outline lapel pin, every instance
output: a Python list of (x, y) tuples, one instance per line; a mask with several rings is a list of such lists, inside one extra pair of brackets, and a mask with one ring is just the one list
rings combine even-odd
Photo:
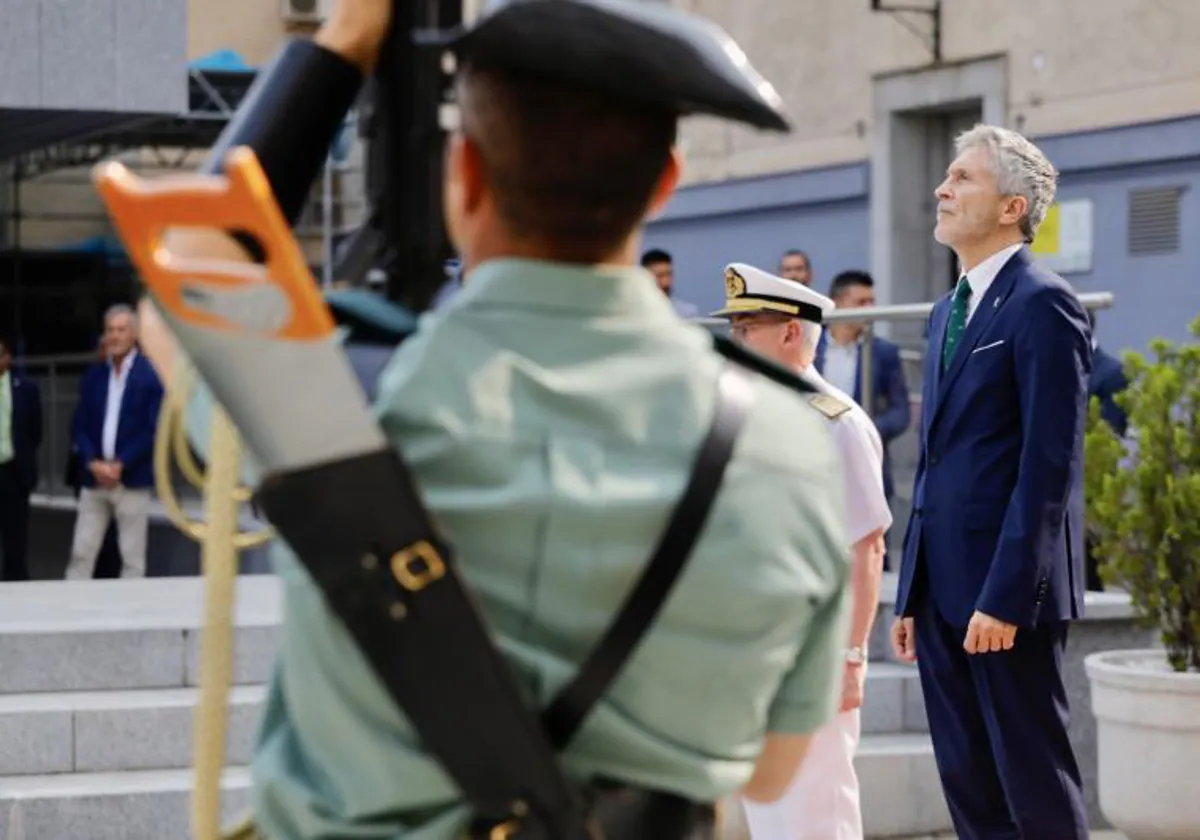
[(994, 308), (999, 308), (1001, 304), (1001, 299), (997, 297), (994, 301)]

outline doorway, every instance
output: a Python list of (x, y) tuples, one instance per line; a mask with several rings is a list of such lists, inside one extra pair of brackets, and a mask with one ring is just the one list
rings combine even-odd
[(935, 222), (936, 200), (933, 193), (955, 156), (954, 145), (957, 136), (982, 121), (982, 103), (977, 101), (971, 105), (950, 110), (941, 110), (927, 113), (919, 117), (926, 122), (927, 148), (928, 152), (925, 164), (929, 176), (928, 217), (930, 229), (930, 283), (927, 289), (928, 300), (934, 300), (955, 287), (959, 277), (959, 266), (952, 252), (932, 239), (932, 228)]
[[(871, 148), (870, 199), (871, 268), (881, 304), (919, 303), (935, 300), (945, 294), (957, 280), (957, 267), (951, 251), (934, 241), (935, 191), (953, 157), (954, 137), (979, 121), (1004, 126), (1007, 118), (1007, 62), (1003, 55), (986, 59), (881, 76), (874, 80)], [(881, 325), (881, 332), (905, 344), (923, 345), (923, 321)]]

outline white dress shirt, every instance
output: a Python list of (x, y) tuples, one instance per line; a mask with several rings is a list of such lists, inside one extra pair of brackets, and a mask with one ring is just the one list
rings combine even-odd
[(967, 280), (971, 288), (972, 293), (968, 302), (967, 323), (971, 319), (983, 297), (998, 274), (1011, 257), (1024, 247), (1024, 243), (1019, 243), (1007, 247), (993, 254), (966, 273)]
[(850, 410), (838, 417), (829, 420), (834, 441), (844, 465), (844, 488), (848, 535), (851, 546), (877, 530), (885, 531), (892, 525), (893, 519), (884, 491), (882, 477), (883, 449), (881, 439), (872, 420), (847, 394), (833, 386), (811, 366), (801, 372), (801, 376), (821, 392), (834, 397), (850, 406)]
[(109, 364), (110, 372), (102, 434), (102, 455), (105, 460), (114, 460), (120, 412), (129, 374), (136, 355), (136, 350), (131, 350), (118, 369), (110, 362)]
[(828, 383), (846, 394), (854, 395), (858, 371), (858, 357), (859, 343), (856, 341), (849, 344), (843, 344), (836, 341), (830, 336), (826, 341), (823, 376)]

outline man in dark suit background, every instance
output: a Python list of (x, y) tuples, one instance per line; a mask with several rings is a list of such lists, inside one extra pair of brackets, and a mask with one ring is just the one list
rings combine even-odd
[(1096, 313), (1088, 312), (1092, 333), (1093, 365), (1089, 383), (1089, 398), (1099, 398), (1102, 417), (1118, 436), (1124, 437), (1127, 430), (1127, 417), (1125, 412), (1113, 398), (1128, 386), (1122, 363), (1112, 354), (1100, 347), (1096, 337)]
[(31, 494), (38, 482), (38, 452), (42, 437), (42, 410), (39, 392), (34, 382), (20, 378), (12, 369), (11, 345), (7, 339), (0, 338), (0, 550), (3, 556), (2, 575), (4, 581), (29, 580), (28, 557), (28, 535)]
[(955, 158), (937, 192), (936, 240), (955, 250), (963, 272), (954, 292), (936, 303), (930, 318), (918, 469), (898, 588), (893, 644), (901, 658), (917, 660), (940, 777), (958, 835), (963, 839), (1087, 840), (1079, 766), (1068, 738), (1068, 702), (1061, 669), (1069, 624), (1083, 612), (1083, 440), (1092, 352), (1088, 315), (1067, 282), (1036, 265), (1027, 248), (1055, 195), (1057, 172), (1040, 151), (1018, 133), (992, 126), (978, 126), (957, 138)]
[[(887, 449), (889, 443), (905, 432), (911, 423), (911, 410), (908, 391), (898, 346), (878, 336), (872, 336), (871, 353), (872, 404), (870, 413), (884, 446), (883, 476), (885, 493), (890, 504), (894, 491), (894, 481)], [(861, 376), (863, 323), (837, 322), (828, 325), (821, 336), (814, 365), (826, 380), (862, 405), (862, 380)], [(830, 294), (838, 310), (875, 306), (874, 283), (870, 273), (851, 269), (838, 274), (831, 283)]]
[[(1088, 311), (1092, 332), (1093, 365), (1088, 387), (1089, 401), (1093, 398), (1099, 399), (1101, 417), (1119, 437), (1126, 436), (1128, 422), (1126, 412), (1115, 402), (1115, 397), (1129, 385), (1121, 363), (1117, 358), (1100, 347), (1096, 337), (1096, 314)], [(1086, 541), (1086, 573), (1087, 589), (1094, 591), (1104, 591), (1104, 585), (1099, 570), (1099, 562), (1093, 554), (1093, 544), (1089, 536)]]
[(163, 389), (152, 367), (136, 350), (137, 320), (131, 306), (119, 305), (110, 308), (105, 316), (104, 346), (108, 359), (88, 369), (81, 380), (74, 439), (83, 470), (83, 480), (67, 578), (91, 578), (109, 523), (115, 520), (122, 562), (122, 577), (140, 577), (146, 574), (146, 545), (153, 478), (151, 457)]
[[(94, 577), (98, 579), (120, 578), (123, 563), (119, 548), (115, 519), (109, 523), (94, 569)], [(79, 409), (77, 404), (73, 412), (67, 440), (68, 456), (65, 471), (64, 483), (72, 490), (77, 501), (80, 497), (83, 485), (84, 466), (81, 462), (75, 440)], [(96, 350), (97, 358), (102, 362), (107, 360), (104, 337), (101, 336)]]

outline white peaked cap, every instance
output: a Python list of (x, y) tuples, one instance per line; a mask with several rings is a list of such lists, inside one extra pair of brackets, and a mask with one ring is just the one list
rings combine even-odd
[(800, 283), (780, 277), (744, 263), (731, 263), (725, 267), (724, 274), (726, 300), (725, 307), (711, 314), (715, 317), (730, 317), (734, 315), (764, 312), (774, 312), (821, 324), (824, 316), (835, 308), (834, 301)]

